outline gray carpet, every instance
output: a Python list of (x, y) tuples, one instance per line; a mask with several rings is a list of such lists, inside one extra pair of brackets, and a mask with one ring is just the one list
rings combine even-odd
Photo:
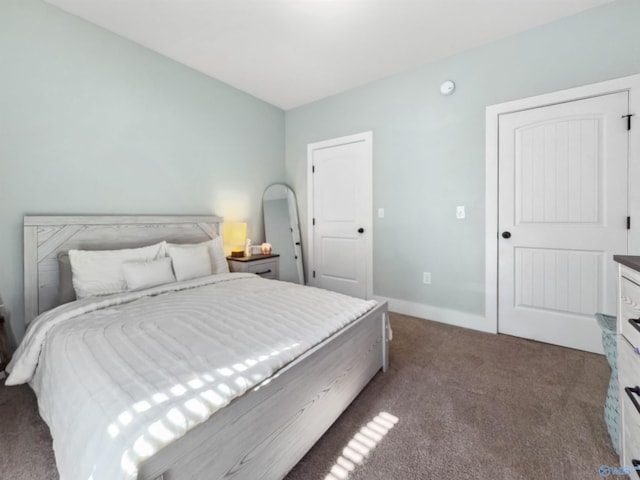
[[(605, 357), (501, 335), (492, 335), (393, 314), (394, 339), (391, 345), (391, 369), (385, 374), (379, 373), (318, 443), (288, 475), (287, 480), (324, 479), (353, 435), (382, 410), (395, 415), (399, 421), (351, 474), (350, 480), (377, 479), (401, 480), (424, 479), (597, 479), (599, 465), (618, 466), (618, 460), (611, 446), (603, 419), (603, 407), (609, 372)], [(16, 480), (57, 478), (48, 429), (39, 417), (34, 396), (28, 387), (0, 387), (0, 478)]]

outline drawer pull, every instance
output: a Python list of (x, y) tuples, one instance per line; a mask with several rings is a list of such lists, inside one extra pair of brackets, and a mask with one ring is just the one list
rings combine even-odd
[(257, 275), (262, 275), (267, 274), (272, 272), (272, 270), (270, 269), (267, 270), (259, 272), (256, 272)]
[(637, 400), (635, 396), (640, 396), (640, 386), (635, 386), (637, 387), (625, 387), (625, 391), (631, 400), (638, 412), (639, 414), (640, 412), (640, 405)]
[(640, 318), (636, 319), (631, 319), (631, 317), (628, 321), (634, 328), (640, 332)]

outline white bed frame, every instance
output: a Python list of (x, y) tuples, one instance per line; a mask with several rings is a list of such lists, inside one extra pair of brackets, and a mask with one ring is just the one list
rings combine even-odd
[[(286, 366), (269, 379), (237, 399), (183, 437), (161, 450), (142, 465), (139, 474), (140, 479), (271, 479), (283, 478), (325, 432), (380, 369), (387, 370), (389, 328), (386, 302), (383, 303)], [(58, 305), (59, 272), (57, 254), (73, 248), (98, 250), (137, 247), (165, 240), (177, 243), (197, 243), (219, 235), (223, 219), (213, 216), (26, 216), (24, 223), (25, 318), (28, 323), (38, 314)]]

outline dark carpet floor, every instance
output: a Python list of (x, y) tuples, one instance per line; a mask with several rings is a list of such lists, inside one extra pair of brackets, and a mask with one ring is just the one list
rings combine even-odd
[[(382, 411), (400, 419), (370, 452), (361, 465), (357, 465), (348, 478), (352, 480), (377, 479), (393, 480), (434, 479), (598, 479), (600, 465), (618, 466), (618, 460), (611, 446), (603, 418), (603, 405), (610, 371), (606, 359), (602, 356), (501, 335), (486, 334), (400, 315), (391, 314), (394, 337), (390, 351), (390, 371), (379, 373), (315, 446), (289, 474), (286, 480), (313, 480), (326, 478), (354, 435)], [(34, 395), (28, 386), (6, 387), (0, 388), (0, 479), (58, 479), (48, 429), (39, 416)]]

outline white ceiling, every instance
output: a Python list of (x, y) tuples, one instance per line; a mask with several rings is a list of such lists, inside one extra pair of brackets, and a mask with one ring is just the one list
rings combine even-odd
[(67, 11), (286, 110), (388, 76), (393, 75), (608, 2), (613, 0), (45, 0)]

